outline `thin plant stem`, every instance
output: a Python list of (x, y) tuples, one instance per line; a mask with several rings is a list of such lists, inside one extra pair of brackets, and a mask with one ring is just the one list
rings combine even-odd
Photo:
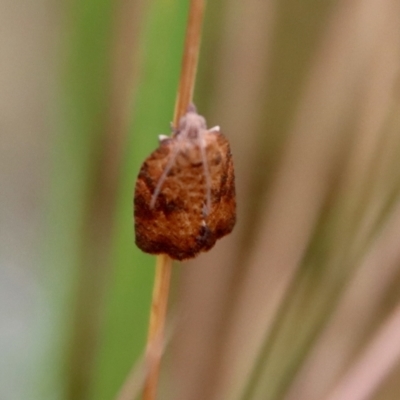
[(193, 97), (200, 48), (202, 27), (205, 5), (205, 0), (191, 0), (184, 48), (181, 73), (178, 91), (176, 100), (174, 116), (174, 125), (177, 126), (182, 115), (186, 113), (187, 108)]
[[(145, 381), (143, 393), (143, 400), (155, 400), (164, 339), (164, 330), (172, 268), (172, 259), (168, 256), (163, 254), (156, 257), (156, 270), (151, 309), (149, 330), (146, 351), (146, 363), (149, 369)], [(185, 113), (189, 104), (192, 101), (197, 69), (205, 4), (205, 0), (191, 0), (183, 56), (181, 73), (175, 108), (173, 123), (176, 128), (180, 119)]]
[(145, 360), (148, 371), (145, 382), (143, 394), (143, 400), (152, 400), (156, 398), (156, 394), (161, 358), (163, 351), (164, 343), (164, 332), (165, 320), (168, 302), (169, 289), (172, 270), (172, 259), (168, 256), (163, 254), (156, 257), (156, 270), (150, 315), (149, 331), (148, 335)]

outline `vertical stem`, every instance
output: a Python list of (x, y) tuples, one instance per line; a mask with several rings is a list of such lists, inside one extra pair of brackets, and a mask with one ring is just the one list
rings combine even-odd
[[(157, 256), (155, 280), (154, 284), (148, 338), (146, 350), (146, 363), (148, 367), (148, 373), (145, 381), (143, 393), (143, 400), (156, 400), (157, 386), (164, 339), (164, 329), (172, 267), (172, 261), (170, 257), (164, 254)], [(204, 13), (205, 4), (205, 0), (191, 0), (183, 56), (181, 73), (174, 114), (174, 125), (177, 126), (182, 115), (184, 115), (190, 102), (192, 101), (199, 55), (201, 36), (201, 31)]]
[(151, 307), (149, 329), (146, 352), (146, 362), (148, 370), (143, 393), (143, 400), (152, 400), (156, 398), (156, 394), (161, 358), (163, 347), (165, 319), (167, 309), (170, 281), (172, 269), (172, 259), (166, 255), (159, 255), (156, 260), (156, 269), (155, 280), (153, 288), (152, 302)]
[(174, 114), (174, 125), (177, 126), (181, 116), (185, 114), (189, 103), (192, 101), (198, 62), (200, 48), (201, 36), (205, 4), (205, 0), (191, 0), (184, 48), (181, 73)]

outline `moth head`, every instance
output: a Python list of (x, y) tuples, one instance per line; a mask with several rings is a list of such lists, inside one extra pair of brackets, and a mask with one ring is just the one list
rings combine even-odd
[(196, 107), (191, 103), (188, 108), (187, 112), (180, 120), (178, 130), (178, 134), (182, 134), (189, 138), (197, 138), (200, 131), (206, 130), (206, 122), (204, 118), (196, 112)]

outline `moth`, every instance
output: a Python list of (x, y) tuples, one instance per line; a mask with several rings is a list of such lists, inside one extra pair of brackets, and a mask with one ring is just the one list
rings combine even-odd
[(207, 129), (205, 118), (197, 113), (195, 106), (191, 103), (186, 114), (181, 118), (178, 126), (170, 137), (161, 135), (159, 139), (159, 146), (142, 164), (136, 183), (134, 201), (135, 241), (138, 247), (145, 252), (153, 254), (167, 254), (173, 259), (182, 260), (191, 258), (212, 248), (218, 239), (230, 233), (236, 223), (236, 206), (234, 168), (229, 143), (218, 127)]

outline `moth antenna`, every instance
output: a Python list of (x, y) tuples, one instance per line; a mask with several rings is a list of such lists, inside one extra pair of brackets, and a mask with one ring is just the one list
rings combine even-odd
[(178, 152), (178, 148), (174, 148), (173, 152), (158, 181), (150, 202), (150, 209), (154, 209), (155, 203), (163, 185), (168, 175), (172, 168), (173, 164), (174, 163)]
[(211, 210), (211, 180), (208, 162), (206, 155), (206, 153), (203, 141), (199, 138), (199, 144), (203, 163), (203, 167), (206, 181), (206, 216), (208, 216)]

